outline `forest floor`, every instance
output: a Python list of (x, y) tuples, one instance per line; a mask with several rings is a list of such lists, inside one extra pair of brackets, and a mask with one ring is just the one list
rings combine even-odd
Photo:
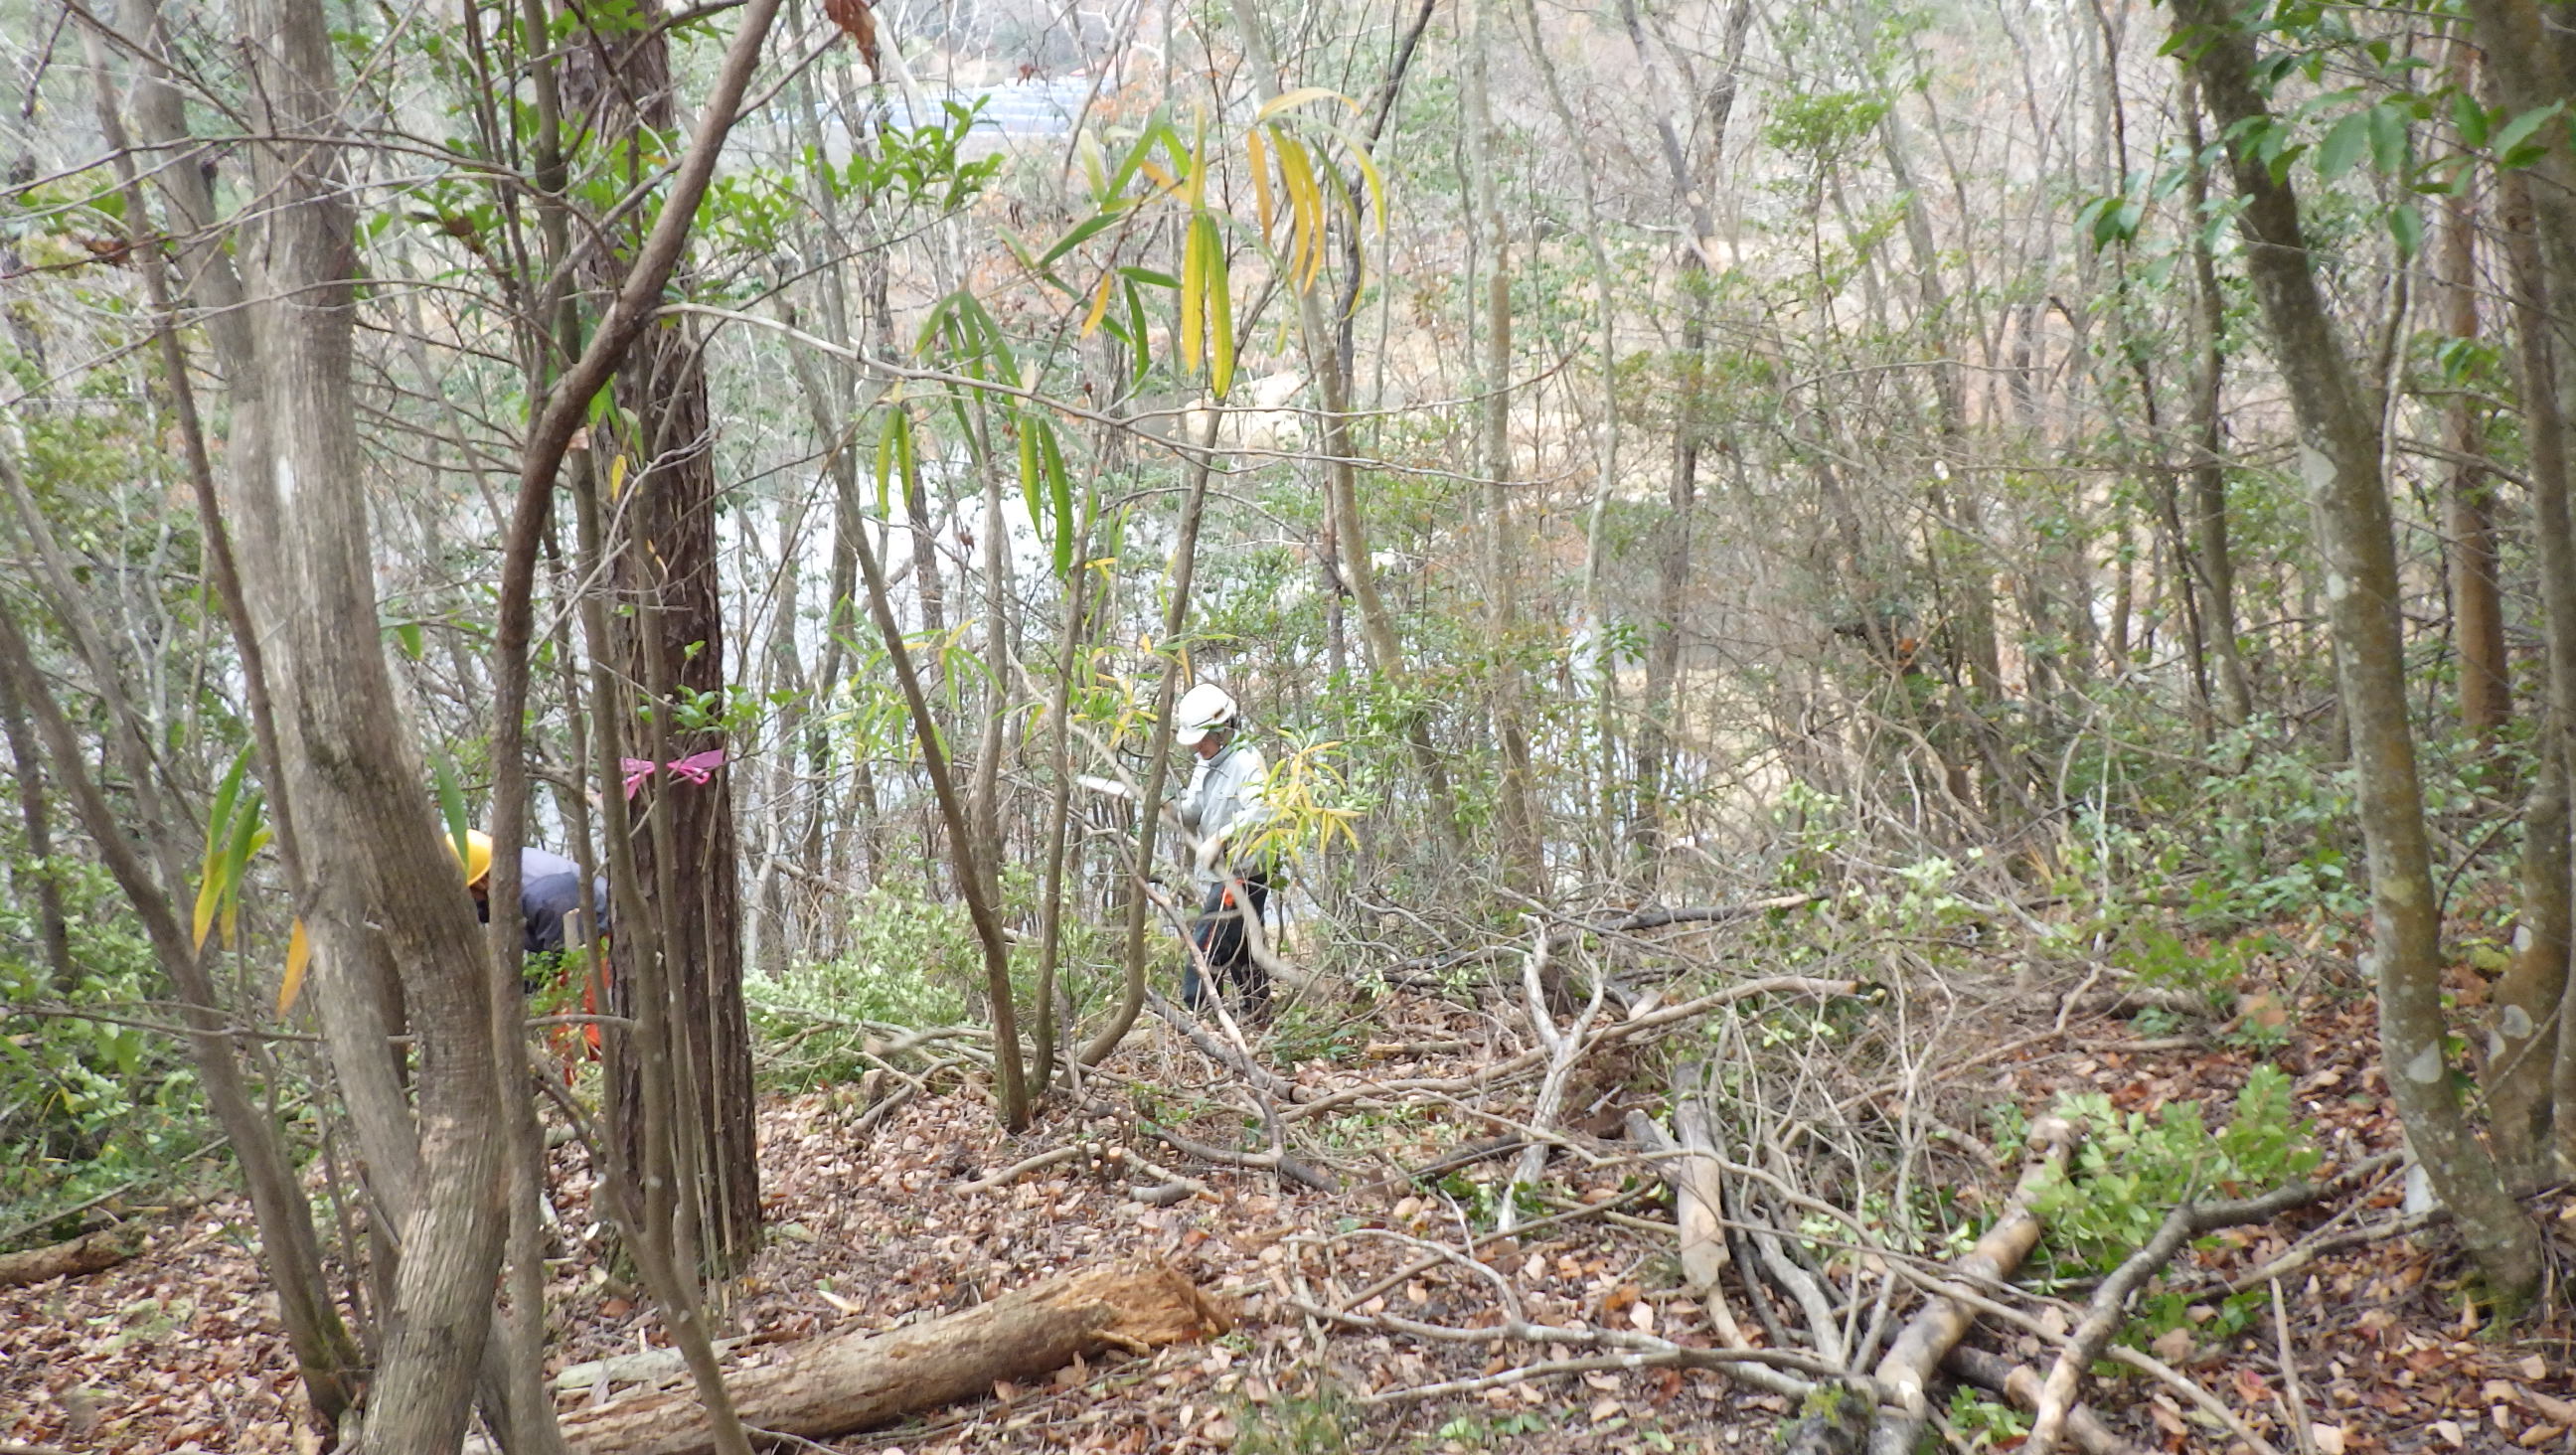
[[(767, 1098), (762, 1110), (763, 1201), (773, 1237), (721, 1310), (739, 1361), (772, 1357), (778, 1342), (855, 1326), (890, 1328), (1107, 1259), (1165, 1259), (1239, 1305), (1237, 1329), (1212, 1343), (1070, 1368), (1048, 1381), (830, 1447), (908, 1455), (1002, 1449), (1100, 1451), (1752, 1451), (1772, 1448), (1790, 1403), (1697, 1371), (1598, 1371), (1419, 1401), (1405, 1391), (1569, 1354), (1565, 1348), (1433, 1343), (1324, 1325), (1290, 1307), (1291, 1297), (1469, 1327), (1492, 1320), (1493, 1288), (1456, 1271), (1410, 1272), (1428, 1240), (1464, 1246), (1463, 1185), (1405, 1178), (1503, 1121), (1455, 1095), (1301, 1123), (1299, 1141), (1339, 1174), (1341, 1192), (1306, 1190), (1268, 1171), (1210, 1166), (1160, 1146), (1124, 1108), (1223, 1082), (1227, 1072), (1152, 1020), (1115, 1064), (1131, 1082), (1115, 1106), (1052, 1110), (1019, 1139), (1004, 1136), (974, 1082), (951, 1081), (866, 1124), (852, 1088)], [(2193, 1317), (2211, 1318), (2225, 1282), (2302, 1247), (2317, 1255), (2285, 1275), (2286, 1345), (2269, 1310), (2224, 1338), (2173, 1329), (2152, 1346), (2284, 1455), (2576, 1449), (2576, 1392), (2566, 1312), (2501, 1333), (2479, 1331), (2456, 1240), (2443, 1228), (2393, 1233), (2401, 1184), (2388, 1177), (2351, 1196), (2212, 1240), (2166, 1269), (2160, 1286), (2208, 1296)], [(104, 1273), (0, 1292), (0, 1448), (85, 1451), (313, 1451), (287, 1353), (251, 1253), (247, 1207), (223, 1198), (161, 1221), (142, 1256)], [(2399, 1146), (2366, 995), (2312, 992), (2261, 1050), (2214, 1035), (2148, 1040), (2116, 1020), (1988, 1017), (1940, 1057), (1942, 1096), (1971, 1109), (2009, 1101), (2035, 1116), (2064, 1091), (2095, 1091), (2132, 1110), (2184, 1098), (2222, 1107), (2262, 1059), (2286, 1070), (2330, 1172)], [(1681, 1291), (1668, 1201), (1631, 1158), (1555, 1162), (1546, 1225), (1477, 1246), (1540, 1323), (1637, 1329), (1690, 1345), (1712, 1342), (1706, 1313)], [(1295, 1096), (1458, 1078), (1497, 1058), (1496, 1019), (1436, 998), (1390, 995), (1330, 1055), (1277, 1069)], [(659, 1325), (581, 1243), (588, 1183), (577, 1150), (557, 1150), (551, 1190), (569, 1256), (558, 1266), (556, 1368), (657, 1346)], [(2088, 1379), (2087, 1397), (2142, 1451), (2246, 1448), (2162, 1387), (2134, 1376)], [(1162, 1208), (1129, 1197), (1139, 1156), (1204, 1181), (1206, 1192)], [(1047, 1149), (1080, 1143), (1125, 1154), (1074, 1157), (987, 1192), (963, 1186)], [(1988, 1325), (1970, 1340), (2046, 1369), (2039, 1336)], [(2576, 1197), (2562, 1191), (2542, 1209), (2562, 1253), (2576, 1241)], [(1218, 1114), (1195, 1123), (1200, 1140), (1242, 1138), (1245, 1118)], [(562, 1393), (564, 1408), (625, 1392), (604, 1382)], [(2302, 1442), (2285, 1417), (2293, 1387), (2315, 1426)], [(2002, 1196), (2008, 1172), (1959, 1191), (1964, 1202)], [(1458, 1174), (1491, 1183), (1502, 1164), (1487, 1160)]]

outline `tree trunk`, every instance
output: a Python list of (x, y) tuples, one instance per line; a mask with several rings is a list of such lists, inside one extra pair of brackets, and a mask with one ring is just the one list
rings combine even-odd
[(0, 730), (5, 730), (24, 835), (26, 865), (13, 868), (11, 884), (22, 892), (32, 887), (44, 957), (57, 993), (69, 998), (78, 991), (79, 973), (72, 961), (59, 884), (51, 860), (54, 851), (50, 814), (41, 764), (24, 707), (8, 677), (0, 675)]
[[(2476, 463), (2483, 449), (2477, 404), (2463, 389), (2446, 405), (2448, 444), (2454, 455), (2444, 497), (2461, 725), (2491, 751), (2511, 717), (2512, 703), (2493, 511), (2491, 475)], [(2465, 344), (2480, 337), (2475, 245), (2477, 222), (2473, 195), (2462, 191), (2445, 197), (2436, 266), (2441, 280), (2445, 334)], [(2451, 66), (2453, 83), (2474, 94), (2474, 61), (2465, 39), (2454, 39)]]
[[(2552, 1160), (2552, 1128), (2557, 1109), (2576, 1105), (2560, 1076), (2567, 1040), (2560, 1024), (2576, 933), (2571, 902), (2568, 786), (2569, 750), (2576, 734), (2576, 573), (2576, 511), (2571, 510), (2566, 431), (2551, 303), (2559, 280), (2544, 263), (2528, 179), (2519, 170), (2499, 173), (2500, 211), (2510, 282), (2534, 535), (2546, 629), (2543, 659), (2544, 704), (2536, 749), (2542, 776), (2526, 815), (2523, 902), (2515, 961), (2496, 991), (2494, 1033), (2486, 1076), (2499, 1159), (2517, 1183), (2546, 1179)], [(2566, 1127), (2560, 1126), (2558, 1159), (2576, 1165), (2566, 1154)]]
[(1512, 528), (1510, 422), (1513, 394), (1510, 377), (1513, 321), (1507, 230), (1493, 158), (1493, 128), (1488, 99), (1492, 0), (1468, 0), (1468, 54), (1462, 94), (1465, 146), (1479, 257), (1483, 263), (1484, 323), (1477, 383), (1476, 472), (1483, 481), (1483, 553), (1489, 645), (1493, 658), (1495, 717), (1502, 752), (1500, 817), (1504, 879), (1522, 894), (1538, 893), (1543, 877), (1540, 839), (1532, 792), (1530, 744), (1523, 715), (1523, 682), (1513, 651), (1518, 625), (1518, 564), (1523, 549)]
[[(710, 1273), (737, 1269), (757, 1247), (760, 1208), (748, 1028), (742, 993), (738, 849), (728, 763), (705, 782), (656, 766), (633, 793), (633, 866), (659, 933), (614, 936), (611, 983), (631, 990), (641, 983), (634, 957), (659, 949), (670, 1021), (678, 1196), (694, 1199), (699, 1258)], [(613, 586), (633, 610), (612, 634), (618, 675), (642, 688), (650, 720), (635, 738), (658, 766), (730, 749), (724, 725), (727, 662), (716, 517), (719, 495), (702, 354), (688, 329), (668, 322), (649, 326), (632, 342), (615, 376), (615, 399), (634, 435), (616, 441), (625, 458), (625, 536), (613, 547)], [(584, 32), (578, 48), (593, 60), (566, 75), (567, 107), (601, 137), (623, 171), (622, 149), (675, 124), (667, 29), (649, 9), (635, 26)], [(640, 1068), (629, 1064), (614, 1090), (642, 1127)], [(622, 271), (630, 257), (599, 258), (602, 269)]]
[[(2194, 288), (2191, 330), (2198, 365), (2190, 414), (2198, 454), (2192, 472), (2195, 557), (2206, 594), (2203, 627), (2218, 665), (2227, 721), (2240, 726), (2253, 715), (2251, 680), (2237, 640), (2238, 625), (2224, 462), (2224, 304), (2211, 247), (2202, 228), (2193, 227), (2190, 243)], [(2189, 156), (2185, 198), (2192, 217), (2205, 216), (2207, 188), (2197, 88), (2186, 75), (2180, 106)]]
[[(2523, 250), (2515, 286), (2517, 318), (2532, 337), (2523, 344), (2526, 416), (2532, 421), (2531, 458), (2536, 523), (2544, 550), (2553, 543), (2549, 532), (2569, 527), (2566, 424), (2576, 404), (2576, 319), (2568, 318), (2563, 300), (2576, 297), (2576, 172), (2576, 162), (2561, 136), (2553, 138), (2527, 181), (2520, 173), (2504, 173), (2508, 212), (2530, 212), (2529, 244), (2518, 221), (2506, 227), (2508, 245)], [(2507, 107), (2532, 112), (2567, 100), (2575, 61), (2563, 30), (2553, 35), (2532, 0), (2477, 0), (2468, 9), (2499, 100)], [(2554, 725), (2562, 755), (2576, 739), (2576, 590), (2576, 546), (2562, 533), (2554, 557), (2544, 555), (2540, 571), (2548, 619)], [(2535, 1016), (2557, 1011), (2558, 1029), (2551, 1098), (2556, 1110), (2551, 1133), (2560, 1175), (2576, 1168), (2576, 1034), (2565, 1031), (2565, 966), (2553, 970), (2562, 995)]]
[(2543, 1271), (2537, 1233), (2468, 1123), (2444, 1056), (2439, 917), (2407, 703), (2400, 591), (2389, 502), (2382, 482), (2379, 421), (2332, 326), (2311, 268), (2294, 191), (2258, 152), (2246, 132), (2271, 120), (2255, 81), (2255, 46), (2220, 0), (2175, 0), (2176, 38), (2220, 125), (2240, 197), (2248, 265), (2289, 391), (2298, 426), (2300, 463), (2311, 490), (2344, 705), (2359, 779), (2360, 815), (2370, 873), (2382, 1047), (2387, 1079), (2417, 1157), (2451, 1211), (2500, 1306), (2514, 1310), (2533, 1297)]
[[(765, 1432), (813, 1442), (892, 1423), (908, 1415), (991, 1394), (995, 1382), (1035, 1380), (1079, 1359), (1193, 1341), (1225, 1331), (1231, 1312), (1167, 1264), (1079, 1271), (937, 1319), (885, 1333), (862, 1329), (812, 1338), (772, 1350), (765, 1364), (734, 1372), (727, 1382), (746, 1424)], [(693, 1398), (675, 1393), (634, 1397), (574, 1413), (563, 1421), (569, 1446), (581, 1455), (697, 1455), (714, 1449), (708, 1422)]]
[[(427, 776), (402, 728), (378, 632), (350, 626), (379, 619), (352, 375), (354, 216), (336, 147), (305, 141), (341, 132), (330, 26), (317, 0), (250, 0), (241, 13), (264, 107), (255, 129), (286, 140), (251, 147), (252, 177), (265, 206), (236, 236), (260, 398), (252, 409), (235, 408), (232, 456), (257, 578), (265, 576), (263, 634), (279, 651), (281, 734), (299, 835), (309, 856), (308, 921), (318, 962), (345, 967), (388, 962), (399, 979), (417, 1047), (417, 1197), (398, 1227), (402, 1253), (367, 1412), (366, 1442), (373, 1451), (452, 1451), (462, 1439), (489, 1323), (505, 1225), (498, 1088), (479, 930), (422, 788)], [(369, 1156), (402, 1156), (399, 1130), (382, 1127)]]
[(1657, 537), (1655, 617), (1649, 628), (1644, 705), (1637, 734), (1636, 792), (1630, 827), (1631, 850), (1651, 866), (1660, 856), (1664, 833), (1663, 794), (1672, 756), (1671, 728), (1681, 661), (1681, 630), (1690, 578), (1690, 523), (1695, 503), (1698, 463), (1705, 439), (1705, 373), (1710, 293), (1716, 279), (1709, 253), (1717, 231), (1711, 195), (1738, 87), (1741, 62), (1752, 19), (1750, 0), (1737, 0), (1728, 13), (1717, 69), (1699, 103), (1707, 149), (1697, 161), (1690, 157), (1666, 97), (1670, 96), (1634, 0), (1622, 0), (1621, 16), (1656, 109), (1653, 120), (1674, 201), (1690, 234), (1681, 249), (1684, 315), (1667, 513)]

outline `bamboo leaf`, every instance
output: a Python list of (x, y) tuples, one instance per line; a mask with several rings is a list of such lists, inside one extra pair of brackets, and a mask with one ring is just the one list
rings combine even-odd
[(1235, 367), (1235, 349), (1227, 262), (1223, 242), (1214, 217), (1202, 216), (1198, 224), (1206, 231), (1201, 253), (1207, 295), (1211, 354), (1211, 387), (1215, 396), (1222, 401), (1230, 387)]
[(1193, 374), (1200, 368), (1203, 350), (1204, 269), (1201, 261), (1202, 234), (1194, 219), (1185, 230), (1181, 273), (1177, 339), (1182, 367)]
[(1263, 128), (1255, 127), (1246, 136), (1247, 160), (1255, 193), (1256, 213), (1265, 247), (1271, 246), (1274, 229), (1275, 208), (1270, 176), (1270, 166)]
[(245, 744), (220, 782), (211, 804), (198, 893), (192, 911), (192, 942), (201, 951), (211, 929), (226, 888), (225, 873), (233, 838), (232, 825), (236, 804), (248, 770), (252, 746)]
[(1128, 313), (1131, 349), (1134, 356), (1133, 377), (1136, 385), (1141, 386), (1150, 371), (1152, 360), (1146, 314), (1137, 282), (1131, 277), (1121, 283)]
[(1039, 438), (1043, 468), (1055, 516), (1053, 537), (1055, 570), (1060, 580), (1069, 581), (1073, 567), (1075, 524), (1070, 477), (1065, 465), (1056, 431), (1051, 421), (1040, 419)]
[(310, 957), (310, 947), (303, 922), (299, 916), (292, 925), (277, 1002), (277, 1014), (281, 1019), (288, 1014), (299, 995)]
[[(1025, 411), (1016, 411), (1018, 464), (1025, 505), (1033, 528), (1038, 528), (1045, 517), (1040, 497), (1042, 488), (1037, 433), (1039, 422), (1035, 416)], [(1002, 528), (999, 521), (986, 521), (985, 530), (998, 530)]]
[(234, 813), (233, 831), (226, 848), (222, 881), (225, 887), (222, 897), (219, 926), (223, 944), (229, 949), (234, 945), (241, 886), (245, 880), (248, 862), (259, 846), (263, 803), (262, 796), (254, 791)]
[(443, 748), (433, 747), (431, 757), (434, 789), (442, 820), (458, 863), (466, 864), (470, 824), (467, 807), (452, 760)]
[(1322, 223), (1321, 199), (1304, 145), (1285, 135), (1276, 137), (1284, 186), (1288, 190), (1292, 211), (1292, 244), (1288, 270), (1292, 285), (1302, 290), (1310, 285), (1318, 264)]
[(1092, 301), (1080, 328), (1080, 337), (1087, 339), (1093, 335), (1101, 325), (1111, 299), (1115, 279), (1113, 274), (1104, 271), (1098, 281)]
[(1377, 226), (1382, 242), (1388, 234), (1390, 215), (1384, 181), (1368, 149), (1357, 137), (1337, 126), (1327, 126), (1327, 130), (1341, 141), (1364, 178), (1377, 221)]
[(904, 432), (908, 416), (901, 407), (888, 408), (877, 442), (875, 454), (875, 477), (879, 515), (887, 515), (890, 508), (890, 482), (895, 469), (900, 435)]
[(1121, 203), (1112, 206), (1074, 228), (1037, 260), (1037, 268), (1042, 269), (1051, 266), (1074, 248), (1124, 219), (1131, 209)]
[(1256, 121), (1267, 122), (1285, 112), (1317, 101), (1326, 99), (1339, 101), (1356, 116), (1361, 114), (1358, 104), (1346, 95), (1332, 89), (1318, 86), (1305, 86), (1280, 94), (1259, 108)]

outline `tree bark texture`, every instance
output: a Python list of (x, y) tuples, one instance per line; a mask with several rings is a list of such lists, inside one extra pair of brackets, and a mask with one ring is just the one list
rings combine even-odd
[(40, 939), (56, 992), (68, 997), (76, 992), (80, 978), (73, 963), (59, 885), (51, 859), (53, 852), (50, 810), (44, 785), (43, 769), (25, 711), (8, 677), (0, 674), (0, 730), (5, 730), (23, 831), (27, 864), (11, 873), (12, 888), (33, 889)]
[(2220, 0), (2176, 0), (2176, 48), (2194, 70), (2227, 145), (2231, 172), (2245, 207), (2238, 220), (2247, 246), (2247, 264), (2292, 402), (2323, 568), (2340, 688), (2359, 784), (2360, 816), (2370, 874), (2380, 1029), (2387, 1079), (2414, 1151), (2502, 1304), (2518, 1307), (2536, 1292), (2543, 1268), (2536, 1227), (2509, 1193), (2460, 1103), (2442, 1047), (2447, 1028), (2440, 998), (2440, 924), (2410, 721), (2391, 509), (2382, 478), (2379, 418), (2355, 377), (2311, 269), (2295, 192), (2273, 172), (2248, 132), (2271, 122), (2268, 105), (2255, 84), (2255, 46)]
[[(2213, 250), (2201, 228), (2194, 227), (2190, 245), (2193, 279), (2192, 333), (2197, 362), (2191, 413), (2197, 456), (2192, 472), (2193, 529), (2196, 562), (2206, 594), (2202, 626), (2217, 664), (2229, 723), (2241, 725), (2253, 714), (2251, 678), (2238, 643), (2238, 618), (2224, 459), (2225, 302), (2216, 271)], [(2206, 215), (2207, 171), (2198, 159), (2204, 152), (2197, 87), (2187, 79), (2180, 108), (2187, 147), (2186, 202), (2194, 219)]]
[[(2514, 315), (2522, 342), (2522, 390), (2532, 449), (2532, 521), (2540, 548), (2540, 593), (2549, 616), (2550, 728), (2571, 770), (2576, 770), (2576, 534), (2568, 501), (2568, 414), (2576, 404), (2576, 321), (2567, 317), (2563, 299), (2576, 299), (2576, 156), (2569, 153), (2564, 129), (2544, 130), (2551, 147), (2527, 173), (2503, 173), (2506, 246), (2514, 264)], [(2533, 0), (2478, 0), (2467, 9), (2499, 101), (2518, 112), (2557, 105), (2569, 97), (2566, 46), (2554, 43)], [(2549, 1004), (2530, 1010), (2533, 1034), (2556, 1012), (2559, 1042), (2550, 1076), (2550, 1101), (2563, 1112), (2576, 1109), (2576, 1036), (2566, 1033), (2566, 962), (2551, 965), (2547, 979), (2521, 987), (2525, 995), (2555, 988)], [(2561, 1175), (2576, 1167), (2576, 1115), (2555, 1115), (2549, 1127)]]
[[(816, 1441), (888, 1424), (911, 1414), (987, 1395), (996, 1381), (1031, 1379), (1114, 1349), (1131, 1352), (1209, 1337), (1231, 1327), (1231, 1311), (1166, 1264), (1078, 1271), (951, 1315), (885, 1333), (863, 1330), (827, 1335), (777, 1348), (766, 1365), (734, 1371), (727, 1380), (745, 1424), (759, 1430)], [(705, 1416), (690, 1396), (674, 1393), (629, 1399), (572, 1414), (563, 1422), (568, 1446), (581, 1455), (697, 1455), (713, 1448)]]
[[(619, 933), (612, 938), (612, 985), (625, 995), (641, 984), (634, 957), (659, 952), (668, 1013), (680, 1197), (694, 1200), (697, 1253), (711, 1271), (737, 1268), (756, 1249), (760, 1219), (748, 1022), (743, 1002), (737, 846), (729, 763), (702, 782), (658, 766), (637, 786), (631, 818), (635, 873), (652, 920), (652, 933)], [(619, 599), (633, 605), (612, 633), (617, 674), (642, 690), (647, 719), (629, 739), (660, 766), (730, 747), (724, 727), (727, 658), (717, 522), (719, 490), (702, 352), (688, 327), (667, 320), (648, 325), (629, 346), (614, 381), (614, 398), (632, 433), (617, 443), (626, 453), (622, 535), (613, 552), (612, 580)], [(649, 6), (635, 28), (586, 30), (578, 39), (588, 61), (566, 72), (566, 105), (611, 142), (610, 155), (676, 122), (667, 28)], [(630, 1108), (641, 1108), (643, 1067), (629, 1060), (613, 1092)], [(647, 1119), (635, 1109), (626, 1124), (642, 1128)], [(622, 269), (631, 258), (601, 260)]]
[(365, 1443), (373, 1451), (452, 1452), (462, 1439), (489, 1323), (505, 1225), (497, 1077), (479, 932), (452, 858), (433, 819), (418, 753), (404, 734), (383, 652), (353, 386), (354, 216), (335, 146), (305, 140), (341, 134), (331, 32), (319, 0), (248, 0), (239, 13), (263, 104), (255, 129), (282, 140), (250, 145), (251, 172), (265, 206), (235, 233), (259, 400), (246, 419), (237, 400), (232, 464), (265, 590), (250, 593), (271, 612), (262, 633), (278, 650), (280, 731), (300, 838), (311, 858), (306, 913), (318, 961), (337, 966), (388, 964), (399, 978), (418, 1048), (416, 1144), (406, 1150), (400, 1128), (381, 1126), (369, 1156), (416, 1157), (420, 1195), (399, 1222), (400, 1260), (368, 1405)]
[(2485, 1079), (2498, 1157), (2508, 1176), (2520, 1184), (2545, 1179), (2552, 1164), (2552, 1128), (2556, 1106), (2569, 1104), (2556, 1083), (2562, 1037), (2558, 1020), (2576, 941), (2576, 906), (2571, 906), (2569, 795), (2570, 706), (2576, 702), (2576, 632), (2561, 627), (2576, 620), (2576, 522), (2571, 521), (2566, 440), (2550, 319), (2551, 288), (2537, 238), (2528, 179), (2516, 171), (2498, 177), (2515, 333), (2534, 535), (2547, 625), (2541, 731), (2534, 745), (2540, 772), (2526, 811), (2515, 960), (2497, 986)]
[[(2444, 495), (2445, 535), (2449, 558), (2461, 725), (2492, 750), (2513, 712), (2494, 519), (2492, 475), (2477, 463), (2484, 447), (2477, 402), (2461, 389), (2446, 405), (2447, 442), (2454, 456)], [(2445, 197), (2437, 261), (2442, 290), (2443, 332), (2467, 344), (2481, 337), (2475, 248), (2477, 221), (2473, 194), (2459, 193)], [(2465, 42), (2453, 42), (2453, 82), (2469, 89), (2473, 73)]]

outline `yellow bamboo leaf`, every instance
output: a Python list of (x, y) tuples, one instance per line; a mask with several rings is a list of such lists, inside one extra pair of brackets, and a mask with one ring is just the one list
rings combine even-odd
[(1166, 195), (1180, 188), (1182, 184), (1160, 165), (1147, 159), (1139, 163), (1139, 170), (1156, 183), (1159, 190), (1157, 195)]
[(1231, 315), (1229, 279), (1222, 240), (1213, 217), (1201, 217), (1199, 225), (1207, 231), (1201, 254), (1208, 300), (1209, 329), (1211, 340), (1211, 389), (1220, 401), (1229, 389), (1235, 366), (1235, 348)]
[(310, 959), (310, 947), (302, 921), (299, 917), (293, 922), (286, 954), (284, 970), (277, 1001), (277, 1013), (282, 1018), (290, 1011), (298, 996)]
[(1104, 317), (1113, 293), (1113, 274), (1104, 271), (1095, 290), (1095, 295), (1080, 328), (1080, 336), (1087, 339), (1096, 331)]
[(1318, 100), (1337, 100), (1350, 109), (1355, 117), (1361, 114), (1358, 104), (1346, 95), (1332, 89), (1318, 86), (1305, 86), (1282, 93), (1260, 107), (1256, 119), (1265, 122), (1285, 112)]
[(1201, 251), (1201, 230), (1193, 223), (1185, 229), (1179, 305), (1179, 349), (1184, 368), (1194, 373), (1201, 365), (1203, 333), (1202, 322), (1203, 301)]
[(1289, 272), (1292, 285), (1301, 290), (1309, 286), (1320, 259), (1322, 212), (1320, 195), (1305, 147), (1293, 139), (1281, 134), (1276, 138), (1284, 184), (1289, 195), (1292, 212), (1292, 244)]
[(1275, 211), (1268, 156), (1262, 128), (1256, 127), (1247, 134), (1246, 142), (1248, 162), (1255, 193), (1257, 215), (1265, 248), (1271, 246)]
[(1337, 127), (1330, 127), (1333, 134), (1341, 140), (1366, 182), (1371, 204), (1378, 220), (1378, 230), (1382, 241), (1388, 235), (1389, 213), (1384, 181), (1368, 150), (1358, 138)]
[(192, 939), (195, 949), (202, 950), (216, 920), (222, 902), (225, 866), (221, 855), (210, 850), (205, 863), (192, 914)]
[(613, 458), (610, 469), (608, 496), (612, 503), (618, 500), (624, 487), (628, 466), (627, 457), (621, 453)]

